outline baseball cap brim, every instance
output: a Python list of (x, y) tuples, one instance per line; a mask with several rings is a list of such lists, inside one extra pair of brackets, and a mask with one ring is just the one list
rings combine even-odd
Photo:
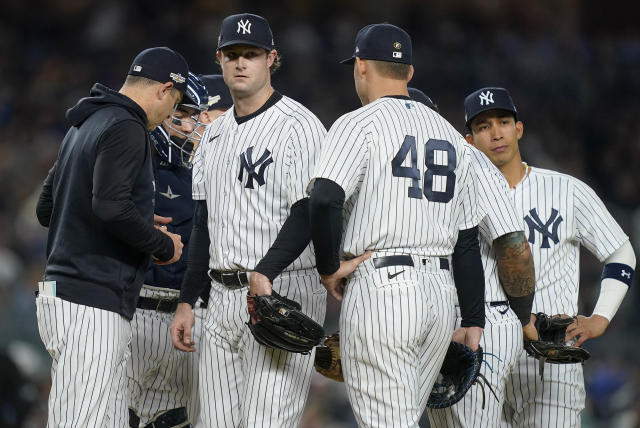
[(518, 120), (517, 117), (517, 112), (511, 109), (500, 107), (489, 106), (486, 108), (484, 108), (474, 113), (474, 115), (472, 116), (467, 120), (465, 124), (467, 128), (470, 128), (472, 121), (481, 114), (487, 111), (495, 110), (500, 111), (502, 111), (513, 115), (516, 121)]
[(258, 42), (256, 42), (244, 39), (239, 39), (235, 40), (232, 40), (225, 42), (219, 46), (218, 47), (217, 49), (219, 50), (229, 46), (236, 45), (245, 45), (257, 47), (265, 49), (269, 51), (270, 51), (275, 48), (274, 47), (265, 45)]
[(355, 56), (350, 57), (352, 58), (348, 58), (343, 60), (339, 62), (340, 64), (349, 65), (353, 65), (355, 61)]

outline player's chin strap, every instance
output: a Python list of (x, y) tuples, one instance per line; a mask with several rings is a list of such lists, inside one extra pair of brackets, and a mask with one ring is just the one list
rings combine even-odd
[[(181, 407), (179, 408), (171, 409), (157, 416), (156, 419), (148, 423), (144, 428), (191, 428), (192, 426), (188, 419), (187, 412), (185, 407)], [(140, 423), (140, 419), (134, 410), (130, 408), (129, 411), (129, 424), (131, 428), (138, 428)]]

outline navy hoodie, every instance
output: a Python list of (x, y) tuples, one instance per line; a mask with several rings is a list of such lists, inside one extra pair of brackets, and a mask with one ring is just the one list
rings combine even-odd
[(89, 97), (81, 99), (66, 115), (71, 125), (61, 145), (57, 160), (45, 180), (36, 211), (38, 219), (43, 226), (49, 227), (45, 279), (56, 282), (57, 297), (71, 302), (114, 312), (132, 320), (140, 290), (152, 253), (158, 260), (169, 260), (173, 255), (173, 244), (171, 239), (153, 227), (154, 197), (154, 184), (146, 114), (132, 99), (97, 83), (92, 89)]

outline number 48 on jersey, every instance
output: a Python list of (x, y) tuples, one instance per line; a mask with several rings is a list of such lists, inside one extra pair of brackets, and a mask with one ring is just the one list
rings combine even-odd
[[(416, 141), (414, 136), (406, 135), (402, 145), (392, 160), (392, 176), (410, 178), (412, 183), (408, 190), (408, 198), (422, 199), (423, 194), (431, 202), (447, 203), (453, 198), (456, 176), (454, 172), (457, 160), (455, 150), (452, 144), (448, 141), (436, 139), (429, 139), (425, 145), (425, 158), (424, 162), (426, 169), (423, 178), (423, 186), (422, 190), (419, 183), (421, 176), (418, 166)], [(409, 153), (411, 154), (411, 167), (402, 166)]]

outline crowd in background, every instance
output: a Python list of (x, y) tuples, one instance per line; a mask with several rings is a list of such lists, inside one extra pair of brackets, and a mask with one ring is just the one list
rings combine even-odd
[[(35, 205), (42, 181), (53, 163), (68, 125), (63, 114), (98, 81), (118, 90), (135, 54), (148, 47), (166, 45), (182, 53), (195, 73), (218, 73), (214, 59), (220, 22), (227, 14), (252, 11), (269, 19), (284, 64), (273, 78), (274, 88), (308, 106), (328, 128), (338, 116), (359, 107), (351, 69), (337, 63), (352, 54), (355, 32), (368, 23), (387, 21), (405, 28), (413, 38), (415, 77), (410, 84), (424, 91), (438, 104), (442, 115), (464, 134), (463, 97), (483, 85), (505, 86), (511, 91), (525, 130), (521, 146), (524, 158), (531, 166), (553, 169), (576, 176), (594, 188), (631, 238), (637, 255), (640, 250), (640, 104), (640, 31), (630, 15), (610, 2), (568, 0), (529, 2), (503, 0), (369, 1), (299, 1), (271, 2), (194, 0), (181, 2), (106, 0), (53, 0), (37, 2), (6, 2), (0, 20), (0, 254), (0, 427), (44, 427), (51, 361), (40, 340), (36, 323), (34, 293), (45, 263), (46, 231), (35, 219)], [(640, 344), (637, 340), (640, 294), (633, 286), (605, 336), (585, 343), (593, 357), (585, 364), (587, 406), (582, 426), (640, 427)], [(356, 426), (342, 385), (315, 376), (302, 426), (306, 428)], [(590, 314), (598, 294), (601, 262), (583, 251), (580, 300), (581, 313)], [(338, 303), (330, 298), (325, 327), (330, 332), (337, 327)]]

